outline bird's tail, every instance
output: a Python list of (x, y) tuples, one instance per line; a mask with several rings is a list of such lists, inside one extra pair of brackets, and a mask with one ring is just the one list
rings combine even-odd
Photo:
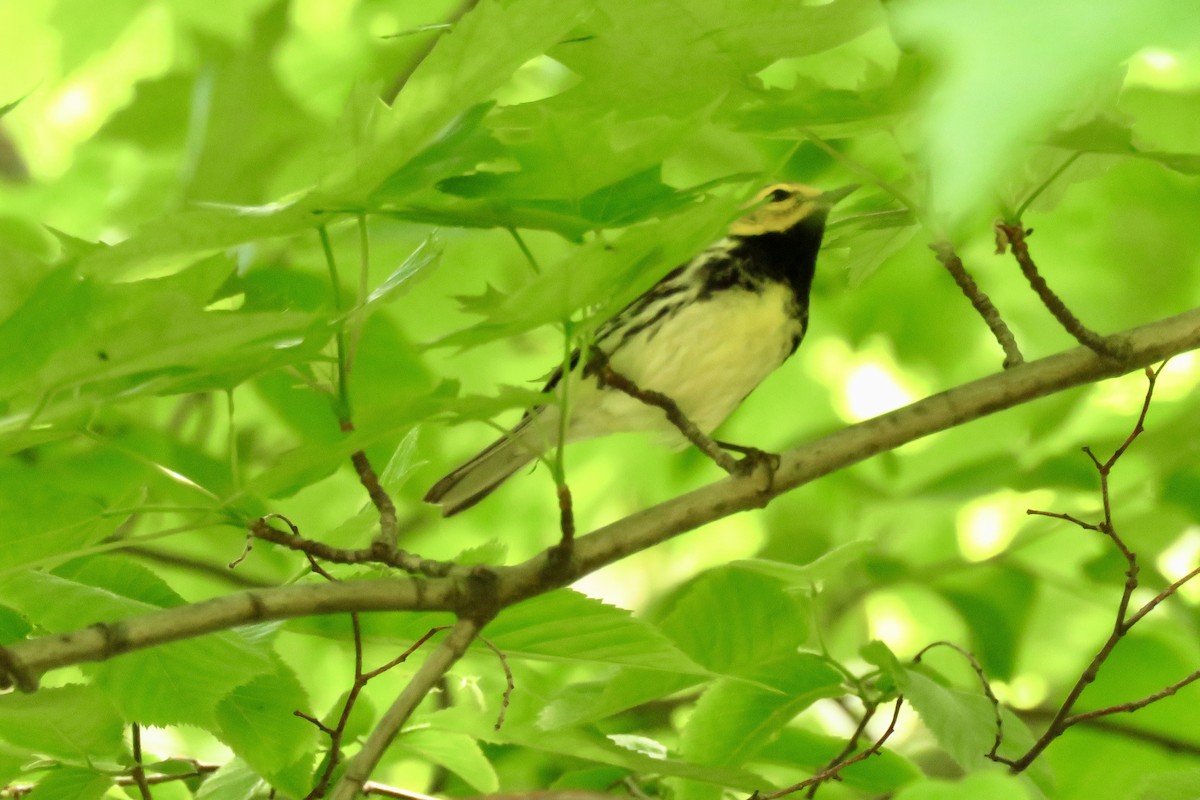
[(527, 418), (511, 432), (445, 476), (432, 486), (424, 498), (425, 502), (440, 505), (443, 516), (448, 517), (471, 507), (483, 499), (516, 472), (539, 455), (522, 434), (530, 430)]

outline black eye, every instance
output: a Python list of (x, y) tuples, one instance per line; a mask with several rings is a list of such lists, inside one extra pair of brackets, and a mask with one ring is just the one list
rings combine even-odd
[(792, 193), (784, 189), (775, 189), (767, 196), (771, 202), (780, 202), (792, 198)]

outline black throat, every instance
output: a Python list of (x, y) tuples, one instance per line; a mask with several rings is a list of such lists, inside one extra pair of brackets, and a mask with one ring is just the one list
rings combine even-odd
[(821, 215), (805, 219), (786, 231), (761, 233), (749, 236), (734, 237), (736, 244), (731, 254), (740, 262), (741, 268), (755, 278), (781, 283), (790, 286), (801, 306), (807, 306), (817, 258), (823, 236), (825, 219)]

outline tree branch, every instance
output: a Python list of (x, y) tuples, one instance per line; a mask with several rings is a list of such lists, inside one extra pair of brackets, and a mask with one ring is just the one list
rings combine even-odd
[(889, 413), (846, 428), (784, 453), (769, 491), (754, 476), (732, 476), (634, 514), (577, 538), (568, 564), (552, 570), (554, 547), (519, 565), (477, 570), (472, 575), (438, 578), (403, 576), (321, 585), (300, 585), (246, 592), (70, 632), (26, 640), (0, 649), (0, 685), (18, 684), (28, 691), (36, 687), (36, 677), (48, 670), (254, 622), (336, 612), (382, 610), (444, 610), (474, 617), (567, 584), (583, 575), (714, 520), (763, 505), (764, 500), (908, 442), (1053, 393), (1138, 369), (1200, 346), (1200, 308), (1117, 335), (1128, 355), (1120, 362), (1104, 359), (1085, 347), (1076, 348), (968, 383)]
[(367, 738), (358, 754), (348, 763), (345, 772), (332, 793), (331, 800), (353, 800), (362, 790), (384, 753), (404, 724), (428, 693), (462, 655), (483, 626), (483, 622), (463, 617), (456, 623), (449, 634), (430, 655), (407, 684)]

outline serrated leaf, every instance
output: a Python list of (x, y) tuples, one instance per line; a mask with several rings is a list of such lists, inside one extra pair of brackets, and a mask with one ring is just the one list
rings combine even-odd
[[(95, 683), (126, 717), (151, 725), (192, 724), (211, 729), (215, 726), (214, 709), (222, 698), (249, 679), (272, 669), (264, 645), (254, 644), (238, 632), (223, 632), (134, 652), (130, 652), (93, 667)], [(66, 632), (97, 622), (110, 622), (156, 610), (161, 607), (135, 600), (113, 591), (42, 573), (17, 573), (0, 578), (0, 595), (27, 617), (52, 632)], [(135, 572), (144, 568), (125, 563), (122, 568)]]
[(676, 674), (706, 675), (710, 674), (674, 646), (670, 640), (627, 611), (566, 589), (538, 596), (505, 610), (487, 629), (487, 637), (509, 657), (520, 657), (542, 660), (633, 666)]
[(394, 750), (404, 751), (442, 767), (454, 773), (478, 792), (488, 794), (496, 792), (499, 788), (499, 780), (491, 763), (484, 754), (475, 739), (465, 734), (423, 729), (416, 729), (403, 732), (393, 745)]
[(73, 492), (64, 487), (52, 485), (34, 469), (16, 462), (0, 463), (0, 514), (6, 523), (0, 527), (0, 546), (5, 554), (0, 573), (18, 569), (27, 563), (70, 552), (98, 541), (104, 535), (105, 527), (99, 513), (103, 506), (94, 498)]
[(595, 307), (598, 311), (579, 327), (580, 334), (601, 322), (647, 289), (668, 270), (688, 260), (717, 239), (735, 214), (736, 198), (718, 198), (661, 221), (627, 228), (616, 243), (597, 240), (577, 250), (561, 261), (549, 267), (521, 288), (505, 296), (500, 304), (492, 310), (487, 320), (463, 331), (445, 337), (437, 343), (444, 345), (472, 345), (529, 330), (545, 324), (561, 322), (583, 307)]
[(305, 791), (304, 785), (291, 785), (286, 775), (293, 771), (302, 757), (310, 769), (315, 748), (317, 731), (310, 723), (294, 715), (295, 711), (308, 711), (308, 700), (305, 692), (290, 669), (277, 662), (275, 673), (263, 675), (235, 689), (220, 701), (216, 709), (219, 737), (243, 760), (274, 785), (293, 793)]
[[(917, 669), (910, 668), (905, 671), (905, 681), (901, 689), (905, 698), (933, 734), (942, 749), (966, 771), (979, 771), (998, 767), (985, 756), (991, 749), (997, 730), (995, 712), (990, 702), (981, 692), (970, 693), (940, 685)], [(1025, 724), (1010, 711), (1001, 707), (1004, 737), (998, 754), (1013, 759), (1025, 753), (1034, 744), (1034, 737)], [(1028, 774), (1040, 783), (1049, 779), (1049, 768), (1043, 761), (1036, 762)]]

